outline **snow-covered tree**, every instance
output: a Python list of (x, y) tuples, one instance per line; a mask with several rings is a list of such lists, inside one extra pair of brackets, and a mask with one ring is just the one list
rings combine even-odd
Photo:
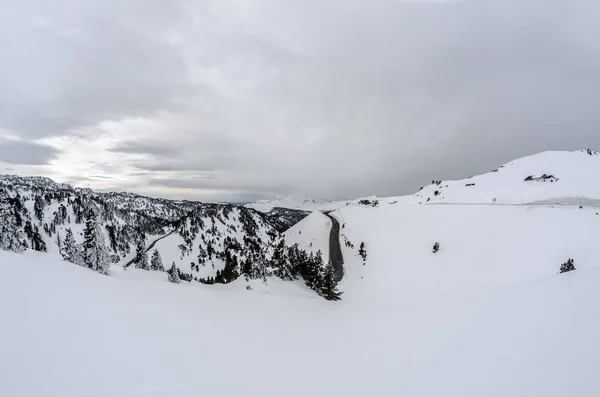
[(25, 250), (24, 237), (17, 225), (17, 220), (11, 206), (5, 201), (0, 201), (0, 249), (16, 252), (21, 252)]
[(568, 261), (562, 264), (560, 268), (560, 273), (563, 273), (576, 270), (575, 266), (574, 265), (574, 260), (572, 259), (568, 259)]
[(39, 232), (39, 228), (35, 225), (33, 229), (32, 240), (32, 249), (36, 251), (45, 252), (47, 252), (47, 249), (46, 244), (41, 235)]
[(55, 239), (55, 243), (57, 246), (60, 253), (62, 250), (62, 242), (61, 237), (59, 232), (56, 232)]
[(151, 270), (156, 271), (163, 271), (165, 270), (163, 264), (161, 256), (158, 250), (156, 249), (155, 249), (152, 254), (151, 261)]
[(35, 196), (34, 205), (34, 213), (35, 217), (39, 220), (40, 226), (42, 223), (42, 221), (44, 217), (44, 200), (41, 196), (37, 195)]
[(180, 283), (180, 279), (178, 270), (175, 264), (173, 261), (172, 266), (168, 272), (168, 280), (173, 283)]
[(137, 242), (136, 252), (136, 256), (134, 260), (135, 264), (135, 268), (146, 270), (150, 270), (148, 260), (148, 256), (146, 250), (145, 238), (143, 237)]
[(101, 231), (100, 224), (97, 222), (95, 210), (92, 208), (87, 211), (86, 224), (84, 231), (83, 256), (83, 263), (86, 267), (104, 274), (108, 274), (110, 265), (104, 242), (104, 237)]
[(362, 258), (364, 263), (366, 260), (367, 256), (367, 252), (365, 247), (365, 243), (363, 242), (361, 242), (359, 249), (359, 254)]
[(281, 239), (277, 246), (275, 248), (271, 261), (271, 266), (273, 267), (275, 275), (283, 280), (295, 280), (295, 273), (289, 258), (288, 251), (284, 239)]
[(323, 271), (323, 277), (319, 294), (323, 297), (328, 300), (336, 301), (341, 299), (341, 292), (337, 288), (337, 284), (335, 280), (335, 273), (334, 266), (330, 260)]
[(71, 228), (66, 228), (66, 234), (61, 246), (61, 254), (64, 259), (70, 262), (81, 265), (82, 263), (81, 256), (77, 245), (72, 232)]

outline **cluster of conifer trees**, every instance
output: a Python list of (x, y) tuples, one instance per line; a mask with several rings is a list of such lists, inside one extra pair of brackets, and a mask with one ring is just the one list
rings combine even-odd
[(223, 269), (217, 271), (215, 277), (200, 278), (199, 281), (205, 284), (214, 284), (218, 283), (225, 284), (233, 281), (243, 275), (247, 280), (254, 279), (265, 279), (269, 276), (275, 276), (284, 280), (295, 280), (301, 278), (307, 286), (328, 300), (341, 300), (341, 293), (337, 288), (334, 276), (334, 266), (330, 263), (324, 264), (321, 252), (309, 253), (299, 248), (297, 244), (291, 247), (286, 246), (285, 242), (282, 238), (274, 249), (273, 254), (269, 260), (262, 255), (248, 255), (244, 261), (239, 261), (236, 255), (226, 249), (224, 258), (225, 264)]

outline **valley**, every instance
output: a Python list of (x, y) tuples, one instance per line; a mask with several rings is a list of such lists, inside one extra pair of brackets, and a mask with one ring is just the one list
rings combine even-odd
[[(461, 181), (435, 181), (413, 195), (328, 202), (308, 213), (284, 231), (257, 210), (239, 206), (161, 201), (121, 194), (102, 195), (86, 192), (87, 202), (77, 189), (51, 184), (39, 187), (40, 180), (12, 178), (4, 197), (19, 194), (28, 215), (21, 211), (23, 226), (10, 229), (24, 236), (26, 220), (36, 225), (47, 252), (24, 249), (18, 253), (0, 250), (0, 312), (3, 320), (0, 367), (0, 394), (15, 396), (187, 396), (199, 394), (286, 396), (322, 395), (501, 396), (595, 396), (600, 386), (594, 371), (598, 363), (600, 323), (595, 319), (599, 309), (600, 258), (597, 241), (600, 234), (600, 216), (594, 200), (599, 199), (600, 157), (581, 152), (549, 152), (512, 162), (494, 172)], [(100, 207), (99, 218), (117, 230), (114, 246), (109, 233), (101, 234), (115, 257), (106, 276), (65, 260), (53, 238), (71, 227), (79, 244), (86, 224), (77, 222), (79, 201)], [(148, 253), (158, 250), (167, 270), (174, 262), (182, 276), (180, 284), (169, 283), (167, 272), (146, 270), (135, 265), (136, 249), (143, 234)], [(553, 169), (557, 182), (527, 182), (526, 177), (541, 167)], [(342, 300), (328, 300), (319, 283), (334, 280)], [(36, 217), (35, 196), (50, 195), (41, 220)], [(318, 281), (304, 261), (319, 263), (320, 274), (331, 275)], [(4, 222), (14, 219), (14, 200), (5, 202)], [(61, 212), (61, 203), (67, 208), (66, 222), (44, 224)], [(571, 258), (575, 269), (561, 274), (561, 265)]]

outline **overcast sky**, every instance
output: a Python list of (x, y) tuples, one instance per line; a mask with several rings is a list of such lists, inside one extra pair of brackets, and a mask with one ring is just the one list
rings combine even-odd
[(98, 189), (122, 190), (174, 198), (242, 201), (295, 192), (308, 195), (353, 197), (410, 193), (433, 179), (460, 178), (487, 171), (513, 159), (544, 150), (600, 149), (600, 2), (595, 0), (494, 0), (431, 1), (357, 0), (0, 0), (0, 173), (49, 176), (58, 181)]

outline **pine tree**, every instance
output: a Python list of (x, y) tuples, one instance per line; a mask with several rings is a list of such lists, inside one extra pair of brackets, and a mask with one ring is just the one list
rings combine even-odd
[(47, 251), (46, 244), (41, 235), (37, 226), (34, 226), (34, 229), (32, 237), (32, 249), (36, 251), (45, 252)]
[(42, 197), (38, 195), (35, 196), (34, 205), (34, 213), (35, 217), (39, 220), (40, 226), (42, 223), (42, 221), (44, 217), (44, 201)]
[(562, 264), (560, 268), (560, 273), (563, 273), (576, 270), (575, 266), (574, 265), (574, 260), (572, 259), (568, 259), (568, 261)]
[(75, 242), (71, 228), (67, 228), (65, 238), (62, 243), (61, 254), (64, 259), (70, 262), (81, 265), (81, 257), (77, 248), (76, 242)]
[(365, 243), (363, 242), (361, 242), (361, 244), (359, 248), (359, 255), (362, 257), (363, 261), (364, 262), (365, 262), (367, 257), (367, 253), (365, 247)]
[(153, 252), (151, 259), (151, 270), (156, 271), (165, 271), (160, 253), (156, 248)]
[(305, 253), (300, 255), (300, 256), (305, 264), (303, 267), (304, 271), (303, 277), (306, 285), (310, 288), (317, 292), (319, 292), (321, 288), (322, 280), (322, 276), (321, 274), (323, 266), (323, 263), (321, 251), (318, 251), (315, 255), (311, 252), (307, 259)]
[(175, 264), (173, 261), (172, 266), (168, 272), (168, 280), (173, 283), (180, 283), (179, 273), (177, 268)]
[(245, 276), (246, 280), (253, 278), (253, 268), (252, 261), (248, 255), (244, 261), (242, 265), (242, 274)]
[(137, 243), (135, 262), (135, 268), (140, 269), (146, 270), (150, 270), (148, 260), (148, 256), (146, 250), (145, 239), (143, 236)]
[(342, 294), (337, 288), (337, 284), (335, 281), (335, 272), (334, 267), (331, 261), (329, 261), (324, 270), (323, 274), (323, 278), (319, 294), (328, 300), (335, 301), (340, 300)]
[(0, 201), (0, 249), (21, 253), (27, 248), (23, 245), (24, 238), (17, 225), (16, 218), (12, 209), (6, 201)]
[(86, 225), (84, 231), (83, 256), (83, 264), (92, 270), (97, 271), (103, 274), (108, 274), (110, 264), (108, 261), (108, 257), (104, 243), (104, 238), (100, 229), (100, 225), (96, 220), (96, 214), (94, 208), (88, 210), (86, 220)]
[(288, 251), (285, 245), (285, 240), (281, 239), (275, 249), (271, 260), (272, 266), (274, 269), (274, 274), (283, 280), (294, 280), (295, 278), (294, 270), (291, 263), (289, 259)]
[(34, 230), (33, 232), (33, 227), (30, 221), (26, 221), (24, 228), (24, 232), (27, 238), (31, 241), (33, 240)]

